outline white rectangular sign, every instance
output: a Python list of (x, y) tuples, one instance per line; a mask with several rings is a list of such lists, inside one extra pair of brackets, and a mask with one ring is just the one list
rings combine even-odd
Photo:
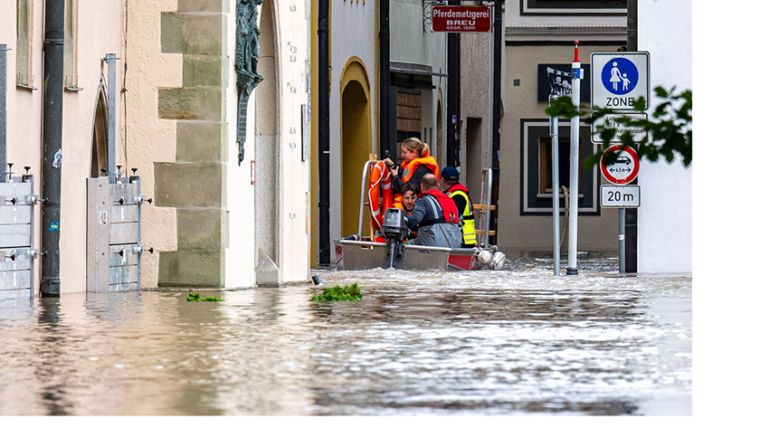
[(636, 208), (640, 207), (640, 186), (624, 186), (602, 185), (600, 190), (600, 206), (603, 208)]
[(645, 109), (648, 109), (650, 103), (649, 52), (596, 52), (591, 54), (591, 101), (592, 109), (607, 108), (617, 110), (635, 110), (633, 105), (635, 100), (642, 96), (646, 101)]
[(647, 119), (647, 114), (643, 113), (622, 113), (618, 114), (612, 114), (608, 115), (594, 123), (591, 138), (592, 143), (597, 144), (603, 144), (598, 128), (602, 124), (608, 128), (616, 128), (616, 134), (610, 142), (613, 143), (618, 143), (622, 142), (621, 137), (626, 131), (630, 131), (635, 142), (643, 142), (647, 140), (647, 133), (641, 128), (631, 127), (615, 122), (615, 118), (624, 116), (628, 116), (635, 120)]

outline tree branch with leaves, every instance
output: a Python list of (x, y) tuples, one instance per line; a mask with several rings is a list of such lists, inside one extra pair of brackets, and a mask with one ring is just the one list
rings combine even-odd
[[(592, 169), (598, 165), (604, 153), (618, 133), (618, 127), (627, 129), (619, 136), (621, 148), (632, 147), (640, 158), (655, 162), (661, 157), (671, 164), (677, 155), (681, 154), (684, 167), (688, 167), (692, 161), (692, 90), (685, 90), (677, 93), (675, 87), (668, 91), (658, 85), (654, 90), (658, 103), (650, 116), (641, 114), (647, 113), (645, 100), (642, 96), (634, 102), (634, 110), (625, 114), (640, 114), (637, 116), (621, 115), (621, 112), (611, 109), (600, 109), (589, 112), (582, 106), (580, 110), (576, 109), (569, 95), (552, 99), (549, 106), (545, 111), (549, 116), (569, 119), (580, 115), (581, 121), (591, 126), (609, 115), (617, 115), (597, 126), (597, 132), (602, 141), (603, 149), (584, 159), (584, 168)], [(605, 166), (614, 163), (620, 152), (603, 158)], [(639, 142), (629, 129), (636, 129), (648, 136)]]

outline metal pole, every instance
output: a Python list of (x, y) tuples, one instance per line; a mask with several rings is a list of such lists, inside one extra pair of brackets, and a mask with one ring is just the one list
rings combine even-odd
[(8, 49), (6, 44), (0, 44), (0, 183), (5, 182), (6, 178), (7, 148), (7, 90), (7, 53)]
[(41, 296), (58, 296), (60, 292), (60, 222), (62, 154), (62, 104), (64, 73), (64, 0), (47, 0), (45, 7), (44, 72), (43, 103), (43, 139), (42, 184), (43, 203), (42, 208), (42, 265)]
[[(447, 40), (447, 108), (446, 116), (448, 117), (447, 124), (446, 155), (446, 165), (455, 167), (460, 165), (460, 161), (459, 157), (460, 153), (461, 130), (459, 126), (463, 122), (460, 116), (461, 68), (461, 55), (460, 34), (451, 32), (446, 34)], [(447, 5), (456, 6), (460, 4), (460, 0), (450, 0)]]
[(626, 210), (623, 208), (619, 208), (619, 237), (618, 235), (619, 243), (619, 273), (625, 273), (626, 271), (625, 255), (626, 255), (625, 249), (626, 245), (625, 240), (625, 214)]
[[(559, 201), (559, 183), (558, 138), (558, 117), (551, 117), (552, 156), (552, 189), (553, 211), (553, 242), (554, 264), (554, 276), (560, 276), (560, 224)], [(549, 101), (556, 99), (559, 97), (551, 96)]]
[[(635, 208), (627, 208), (625, 212), (627, 226), (626, 227), (626, 234), (627, 238), (625, 241), (626, 247), (626, 257), (625, 264), (627, 272), (637, 272), (637, 214), (638, 210)], [(638, 0), (627, 0), (627, 51), (638, 51)], [(636, 178), (631, 184), (638, 184)]]
[(323, 264), (329, 264), (331, 252), (330, 239), (330, 111), (330, 83), (329, 38), (330, 0), (319, 0), (318, 7), (318, 177), (319, 181), (318, 186), (319, 191), (318, 208), (319, 237), (318, 244), (318, 263)]
[(360, 201), (359, 219), (358, 232), (359, 240), (363, 239), (362, 238), (365, 204), (365, 191), (367, 184), (367, 173), (374, 165), (378, 161), (368, 161), (363, 165), (362, 179), (362, 183)]
[[(578, 220), (578, 186), (579, 164), (579, 133), (580, 123), (579, 116), (574, 116), (571, 120), (570, 175), (570, 204), (569, 221), (568, 262), (567, 275), (577, 275), (578, 271), (577, 266), (577, 242)], [(581, 64), (579, 58), (578, 42), (576, 39), (575, 44), (575, 57), (572, 63), (572, 102), (577, 110), (580, 108), (580, 96)]]
[(116, 55), (110, 53), (105, 55), (105, 60), (108, 66), (108, 103), (107, 107), (108, 113), (108, 146), (107, 150), (108, 158), (108, 171), (109, 183), (115, 184), (116, 158), (116, 143), (115, 139), (116, 113), (116, 59)]

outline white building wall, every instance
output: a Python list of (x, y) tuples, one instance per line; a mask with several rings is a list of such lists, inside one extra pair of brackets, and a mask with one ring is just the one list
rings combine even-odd
[[(641, 189), (641, 206), (638, 213), (638, 273), (686, 273), (692, 271), (692, 167), (685, 168), (679, 156), (670, 164), (663, 160), (653, 163), (643, 160), (638, 178)], [(668, 90), (675, 85), (679, 90), (692, 89), (692, 2), (688, 0), (639, 0), (638, 30), (640, 51), (650, 51), (652, 89), (661, 85)]]
[[(278, 128), (281, 132), (278, 143), (280, 156), (279, 180), (280, 186), (278, 226), (279, 240), (279, 283), (305, 282), (309, 280), (309, 217), (307, 201), (310, 183), (308, 158), (302, 161), (302, 140), (301, 105), (309, 103), (306, 88), (306, 74), (309, 69), (309, 3), (303, 0), (274, 0), (274, 18), (275, 46), (278, 76), (265, 76), (265, 78), (278, 79), (277, 96), (279, 101)], [(228, 124), (226, 193), (229, 227), (228, 246), (225, 256), (227, 287), (249, 286), (255, 283), (255, 212), (254, 187), (251, 183), (250, 159), (255, 151), (255, 113), (257, 90), (249, 101), (247, 124), (248, 134), (247, 153), (243, 165), (238, 166), (236, 137), (237, 91), (235, 84), (231, 83), (228, 88), (227, 100)], [(235, 14), (230, 11), (228, 27), (228, 52), (235, 53)], [(234, 57), (230, 55), (229, 80), (235, 82)], [(304, 130), (308, 149), (309, 132), (308, 128)]]

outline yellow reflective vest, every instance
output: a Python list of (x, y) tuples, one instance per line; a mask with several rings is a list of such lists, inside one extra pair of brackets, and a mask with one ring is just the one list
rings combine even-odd
[(471, 199), (469, 195), (469, 190), (461, 184), (457, 184), (448, 189), (447, 195), (452, 198), (459, 195), (463, 196), (466, 201), (465, 211), (460, 214), (460, 224), (462, 228), (463, 238), (463, 243), (466, 245), (476, 245), (477, 243), (474, 212)]

